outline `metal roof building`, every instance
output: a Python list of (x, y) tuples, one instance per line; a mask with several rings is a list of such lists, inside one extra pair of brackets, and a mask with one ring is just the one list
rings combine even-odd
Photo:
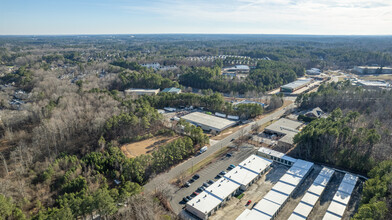
[(280, 163), (291, 166), (292, 165), (298, 160), (296, 159), (295, 159), (282, 153), (268, 148), (262, 147), (261, 146), (257, 153), (257, 155), (262, 156), (264, 157)]
[(313, 79), (309, 78), (307, 79), (299, 79), (293, 82), (287, 84), (280, 87), (280, 91), (282, 92), (286, 92), (291, 93), (308, 85), (311, 83), (312, 83)]
[(185, 208), (185, 209), (201, 219), (206, 219), (221, 207), (223, 203), (227, 201), (238, 192), (239, 189), (244, 190), (254, 182), (259, 179), (261, 175), (265, 173), (271, 165), (272, 161), (261, 157), (256, 155), (251, 155), (237, 166), (217, 181), (208, 187), (202, 192), (191, 200), (187, 202)]
[(309, 188), (291, 215), (288, 220), (302, 220), (307, 219), (314, 206), (317, 202), (324, 191), (325, 188), (334, 173), (334, 170), (324, 167), (316, 178), (313, 183)]
[(284, 118), (282, 118), (270, 125), (265, 128), (265, 133), (277, 134), (277, 135), (282, 137), (278, 140), (279, 145), (283, 145), (284, 146), (290, 145), (290, 147), (293, 143), (293, 139), (296, 134), (301, 132), (297, 129), (303, 125), (303, 123), (301, 122), (292, 120)]
[(335, 194), (323, 218), (323, 220), (337, 220), (342, 218), (345, 211), (350, 200), (351, 196), (352, 193), (358, 180), (358, 177), (354, 175), (347, 173), (344, 177), (340, 185), (339, 186), (338, 190)]
[(264, 197), (264, 198), (257, 203), (251, 211), (245, 210), (236, 220), (270, 219), (274, 219), (278, 213), (285, 204), (297, 187), (304, 179), (311, 170), (314, 164), (310, 162), (305, 161), (298, 159), (293, 165), (280, 179), (273, 187)]
[(181, 89), (179, 88), (172, 87), (170, 88), (166, 88), (161, 91), (162, 92), (173, 93), (177, 94), (181, 93)]
[(181, 117), (182, 119), (202, 128), (203, 130), (220, 132), (230, 127), (235, 126), (236, 122), (226, 119), (210, 115), (205, 114), (200, 112), (195, 112), (191, 113)]

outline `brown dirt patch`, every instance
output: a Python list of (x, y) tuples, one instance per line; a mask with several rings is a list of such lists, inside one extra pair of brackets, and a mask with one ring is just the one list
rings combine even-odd
[(157, 147), (167, 144), (179, 138), (178, 136), (169, 136), (171, 137), (163, 136), (158, 136), (151, 138), (141, 141), (128, 144), (121, 146), (121, 149), (124, 154), (129, 158), (133, 158), (140, 155), (145, 154), (149, 154), (153, 152)]

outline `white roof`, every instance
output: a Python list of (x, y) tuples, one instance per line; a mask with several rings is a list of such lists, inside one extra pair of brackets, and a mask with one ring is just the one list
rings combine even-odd
[(327, 210), (327, 212), (329, 212), (337, 215), (342, 217), (346, 209), (346, 205), (338, 203), (334, 201), (332, 201)]
[(273, 187), (272, 189), (279, 191), (287, 195), (292, 195), (290, 194), (294, 191), (295, 187), (291, 185), (287, 184), (283, 182), (278, 181)]
[(314, 206), (317, 202), (319, 200), (319, 196), (309, 193), (306, 193), (302, 199), (301, 200), (302, 203), (308, 204)]
[(191, 113), (181, 117), (182, 118), (187, 121), (201, 125), (207, 126), (211, 128), (214, 128), (218, 130), (223, 130), (236, 124), (236, 122), (232, 121), (222, 118), (206, 114), (199, 112), (194, 112), (192, 113)]
[(309, 188), (307, 192), (309, 192), (319, 196), (321, 195), (325, 188), (325, 186), (315, 183), (313, 183), (310, 188)]
[[(281, 193), (282, 192), (278, 192), (276, 191), (272, 190), (270, 191), (265, 195), (264, 200), (268, 200), (277, 204), (282, 205), (288, 198), (288, 196)], [(264, 210), (266, 210), (265, 208)]]
[(252, 209), (254, 210), (245, 210), (240, 216), (235, 219), (238, 220), (269, 220), (272, 218), (266, 214), (262, 214), (264, 213), (257, 211), (259, 210)]
[(264, 215), (268, 216), (271, 218), (277, 212), (281, 205), (279, 204), (277, 204), (271, 201), (266, 199), (261, 199), (263, 200), (259, 201), (253, 209), (254, 210), (259, 213), (262, 214), (264, 213)]
[(343, 204), (347, 205), (350, 199), (351, 195), (347, 193), (337, 191), (332, 200)]
[(347, 183), (355, 185), (358, 179), (358, 177), (354, 175), (348, 173), (346, 174), (345, 175), (342, 181), (343, 182), (347, 182)]
[(224, 176), (208, 187), (202, 192), (191, 200), (187, 202), (187, 206), (192, 206), (196, 209), (203, 213), (208, 213), (221, 203), (225, 199), (235, 191), (243, 184), (246, 185), (250, 182), (259, 174), (267, 168), (272, 162), (272, 161), (261, 157), (256, 155), (251, 155), (237, 166), (229, 172)]
[(281, 181), (292, 185), (295, 186), (300, 182), (301, 182), (302, 177), (301, 179), (301, 177), (291, 175), (286, 173), (286, 174), (283, 175), (280, 180)]
[(288, 219), (291, 220), (300, 220), (307, 219), (308, 214), (309, 215), (313, 208), (314, 207), (307, 204), (301, 201), (297, 206), (293, 212)]
[(296, 159), (295, 159), (289, 156), (287, 156), (283, 153), (267, 148), (263, 147), (260, 147), (258, 151), (259, 152), (263, 154), (271, 155), (272, 156), (286, 160), (291, 162), (294, 163), (298, 160)]
[(346, 194), (351, 194), (355, 186), (356, 185), (349, 184), (346, 182), (342, 182), (339, 187), (338, 190), (338, 191), (348, 193)]
[(293, 167), (297, 167), (303, 169), (307, 169), (307, 170), (311, 168), (314, 164), (311, 162), (306, 161), (299, 159), (293, 164)]
[(324, 216), (323, 219), (324, 220), (340, 220), (341, 218), (337, 216), (327, 212)]
[(224, 178), (228, 179), (241, 185), (247, 185), (262, 172), (268, 167), (271, 165), (272, 161), (256, 155), (251, 155), (237, 166), (226, 174)]

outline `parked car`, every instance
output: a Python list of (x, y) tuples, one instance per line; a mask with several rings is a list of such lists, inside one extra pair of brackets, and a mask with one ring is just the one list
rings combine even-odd
[(199, 193), (195, 191), (196, 192), (193, 192), (191, 196), (195, 197), (195, 196), (199, 195)]
[(199, 188), (198, 187), (196, 191), (201, 192), (204, 190), (202, 189), (204, 188), (200, 187)]
[(231, 157), (233, 155), (231, 153), (227, 153), (226, 156), (227, 157)]
[(225, 171), (222, 171), (218, 174), (223, 175), (227, 174), (226, 173)]
[(212, 184), (215, 182), (212, 180), (208, 180), (208, 182), (207, 183), (211, 185)]
[(231, 139), (231, 143), (232, 142), (236, 139), (232, 138), (234, 139)]
[(191, 178), (195, 180), (200, 178), (200, 175), (198, 174), (196, 174)]
[(248, 203), (247, 201), (246, 206), (249, 206), (251, 204), (251, 200), (248, 200)]
[(194, 179), (192, 178), (187, 182), (192, 183), (194, 182)]
[(186, 197), (184, 197), (182, 201), (186, 203), (187, 202), (190, 200)]
[(203, 186), (199, 187), (203, 190), (201, 191), (205, 191), (207, 189)]
[(188, 200), (189, 201), (193, 198), (190, 196), (186, 196), (186, 197)]
[(236, 167), (235, 165), (231, 164), (228, 166), (232, 168), (232, 169)]
[(191, 186), (191, 183), (187, 182), (184, 184), (184, 187), (188, 187)]
[(206, 182), (204, 182), (203, 185), (204, 187), (208, 187), (210, 185)]
[(215, 177), (215, 179), (219, 179), (223, 176), (219, 174)]

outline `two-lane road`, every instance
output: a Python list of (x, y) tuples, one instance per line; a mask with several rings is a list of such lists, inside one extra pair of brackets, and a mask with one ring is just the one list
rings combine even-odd
[(286, 109), (294, 108), (294, 104), (290, 104), (290, 105), (280, 110), (274, 112), (257, 121), (251, 123), (247, 126), (230, 135), (216, 143), (210, 146), (206, 152), (197, 156), (193, 157), (165, 172), (160, 174), (148, 182), (144, 187), (144, 192), (149, 192), (153, 191), (168, 182), (177, 177), (191, 167), (195, 165), (216, 152), (222, 148), (228, 146), (231, 142), (232, 139), (236, 139), (252, 130), (252, 126), (255, 124), (259, 126), (268, 122), (281, 116), (285, 113)]

